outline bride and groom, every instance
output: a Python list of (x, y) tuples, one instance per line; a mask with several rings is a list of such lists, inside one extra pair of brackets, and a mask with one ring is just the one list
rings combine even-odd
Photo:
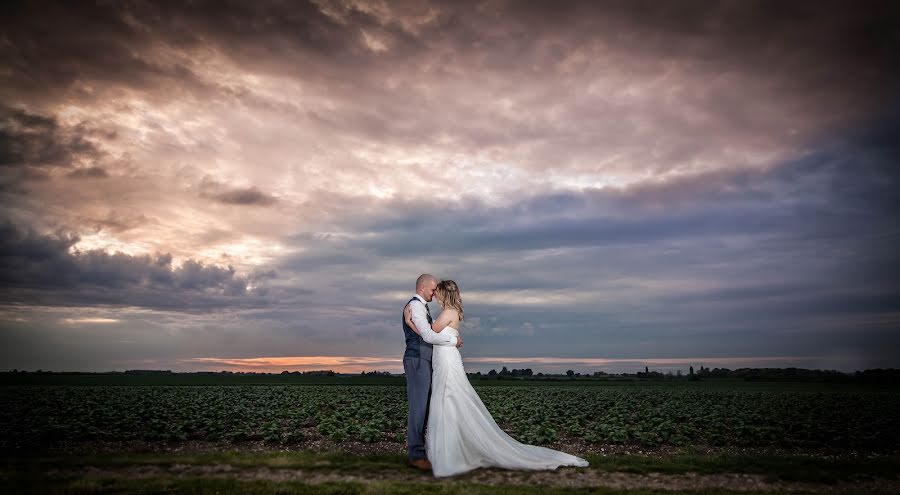
[[(512, 438), (497, 425), (468, 380), (458, 348), (464, 344), (458, 329), (463, 318), (463, 309), (458, 285), (452, 280), (437, 281), (432, 275), (424, 274), (416, 280), (416, 294), (404, 307), (403, 327), (406, 345), (403, 362), (407, 386), (408, 406), (407, 443), (409, 464), (423, 470), (431, 469), (435, 477), (456, 475), (481, 467), (534, 470), (555, 469), (560, 466), (588, 466), (587, 460), (566, 453), (539, 446), (523, 444)], [(435, 296), (443, 310), (434, 322), (427, 305)]]

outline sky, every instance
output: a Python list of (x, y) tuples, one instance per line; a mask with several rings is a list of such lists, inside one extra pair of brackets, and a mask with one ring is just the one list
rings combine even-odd
[(465, 310), (462, 357), (469, 373), (507, 367), (549, 372), (687, 371), (689, 367), (794, 367), (849, 371), (900, 366), (900, 194), (900, 63), (900, 11), (895, 2), (627, 1), (90, 2), (6, 1), (0, 9), (0, 370), (109, 371), (136, 369), (191, 371), (402, 371), (401, 313), (421, 272), (458, 282)]

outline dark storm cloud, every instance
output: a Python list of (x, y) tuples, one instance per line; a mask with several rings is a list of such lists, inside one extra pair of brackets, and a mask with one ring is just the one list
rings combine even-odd
[[(71, 90), (82, 97), (89, 97), (96, 91), (96, 87), (80, 87), (80, 83), (124, 86), (149, 90), (166, 85), (171, 96), (180, 87), (187, 88), (199, 83), (189, 68), (178, 60), (154, 60), (150, 54), (150, 48), (159, 33), (138, 24), (131, 9), (139, 7), (140, 3), (110, 2), (56, 2), (50, 1), (20, 2), (4, 2), (0, 8), (0, 14), (5, 42), (0, 47), (0, 54), (9, 73), (1, 89), (5, 94), (14, 93), (18, 98), (36, 101), (59, 98), (59, 92)], [(184, 36), (181, 41), (189, 43), (192, 37)]]
[[(0, 52), (9, 73), (2, 90), (28, 100), (45, 102), (66, 93), (85, 99), (101, 94), (98, 88), (119, 86), (146, 91), (148, 96), (157, 91), (169, 98), (183, 93), (201, 97), (220, 91), (227, 95), (241, 95), (241, 90), (204, 81), (197, 75), (195, 61), (185, 56), (187, 51), (215, 50), (227, 55), (273, 68), (286, 65), (308, 66), (312, 62), (320, 63), (339, 58), (348, 63), (365, 58), (367, 51), (360, 46), (359, 25), (375, 24), (374, 19), (357, 11), (353, 14), (354, 24), (344, 25), (324, 14), (315, 3), (303, 1), (286, 3), (274, 2), (249, 3), (236, 1), (166, 2), (38, 2), (4, 2), (0, 10), (5, 41), (0, 47)], [(181, 53), (181, 57), (158, 50), (173, 50)]]
[(257, 284), (275, 275), (271, 271), (247, 277), (236, 276), (233, 268), (226, 269), (187, 259), (180, 267), (173, 267), (171, 254), (132, 256), (119, 252), (111, 254), (101, 250), (71, 251), (71, 247), (78, 242), (79, 236), (58, 232), (54, 235), (41, 235), (28, 228), (22, 228), (9, 222), (0, 223), (0, 288), (5, 304), (65, 306), (119, 305), (189, 311), (201, 311), (219, 307), (253, 307), (266, 305), (265, 288), (249, 289), (248, 284)]
[[(342, 79), (343, 91), (355, 91), (354, 84), (373, 82), (360, 74), (388, 74), (399, 64), (420, 63), (439, 56), (437, 69), (450, 68), (465, 60), (470, 68), (515, 74), (557, 69), (566, 54), (598, 37), (614, 49), (708, 62), (768, 72), (787, 72), (799, 85), (814, 82), (879, 89), (897, 70), (889, 61), (898, 45), (898, 10), (893, 2), (867, 2), (864, 9), (852, 2), (692, 1), (674, 3), (621, 1), (519, 2), (393, 2), (383, 5), (360, 2), (242, 2), (238, 1), (77, 3), (71, 2), (4, 2), (2, 9), (4, 43), (0, 52), (11, 74), (4, 89), (41, 94), (67, 88), (79, 81), (100, 81), (145, 89), (202, 86), (187, 61), (155, 59), (154, 42), (182, 50), (214, 48), (247, 64), (328, 81)], [(362, 31), (384, 38), (387, 49), (373, 58)], [(376, 132), (391, 122), (373, 112), (370, 130)], [(356, 79), (343, 79), (352, 72)]]
[(143, 226), (157, 223), (157, 220), (142, 213), (126, 213), (114, 210), (110, 210), (108, 214), (102, 217), (86, 219), (84, 224), (96, 232), (105, 229), (114, 233), (121, 233)]
[(204, 177), (199, 186), (200, 196), (226, 204), (267, 206), (277, 203), (277, 198), (260, 190), (254, 186), (244, 188), (240, 187), (231, 187), (227, 185), (216, 181), (208, 177)]
[[(104, 132), (86, 123), (71, 126), (62, 124), (54, 116), (30, 112), (21, 108), (0, 105), (0, 200), (18, 202), (20, 197), (28, 195), (32, 190), (28, 183), (51, 181), (51, 171), (56, 168), (70, 169), (81, 164), (90, 164), (103, 159), (107, 154), (93, 141), (98, 138), (115, 139), (114, 133)], [(103, 168), (89, 166), (69, 171), (70, 177), (102, 177), (105, 172)]]
[(79, 179), (80, 178), (104, 178), (109, 176), (108, 172), (104, 168), (100, 167), (86, 167), (82, 168), (79, 168), (72, 171), (67, 174), (67, 177)]
[(246, 189), (240, 189), (226, 192), (219, 196), (218, 197), (222, 202), (236, 204), (255, 204), (266, 205), (275, 202), (274, 198), (263, 193), (254, 187)]
[(20, 108), (0, 106), (0, 166), (23, 167), (60, 166), (67, 167), (79, 161), (102, 158), (103, 152), (89, 139), (98, 132), (84, 125), (69, 127), (61, 125), (54, 117), (30, 113)]
[[(806, 2), (785, 3), (774, 0), (748, 1), (727, 0), (721, 1), (692, 0), (674, 3), (620, 0), (621, 1), (585, 2), (596, 13), (626, 22), (636, 27), (641, 36), (619, 40), (623, 43), (647, 46), (675, 55), (696, 54), (702, 57), (727, 56), (750, 63), (760, 70), (773, 70), (757, 63), (777, 55), (767, 48), (776, 46), (787, 51), (805, 51), (816, 55), (817, 61), (830, 60), (833, 64), (852, 63), (881, 65), (891, 61), (892, 49), (898, 42), (897, 20), (900, 13), (893, 2), (869, 2), (863, 10), (854, 2), (835, 0), (812, 3)], [(556, 9), (545, 9), (540, 2), (534, 2), (530, 17), (535, 23), (547, 20), (546, 15), (553, 16)], [(698, 44), (706, 38), (716, 38), (726, 44), (719, 47)], [(572, 17), (579, 14), (576, 8), (571, 10)], [(895, 70), (885, 65), (882, 69)], [(821, 69), (833, 70), (834, 66)]]

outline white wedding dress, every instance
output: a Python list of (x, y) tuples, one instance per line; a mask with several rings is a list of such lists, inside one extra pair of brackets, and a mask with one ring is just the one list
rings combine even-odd
[[(496, 467), (508, 469), (538, 470), (555, 469), (560, 466), (573, 466), (586, 467), (589, 463), (585, 459), (549, 448), (519, 443), (498, 426), (467, 379), (458, 347), (433, 345), (432, 362), (432, 386), (426, 437), (426, 452), (432, 466), (433, 475), (437, 477), (450, 476), (466, 472), (479, 467)], [(458, 330), (449, 326), (441, 330), (459, 336)]]

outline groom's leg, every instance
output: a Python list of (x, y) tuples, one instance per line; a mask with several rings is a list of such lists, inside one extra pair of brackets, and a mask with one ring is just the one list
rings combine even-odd
[(413, 460), (426, 458), (426, 452), (424, 438), (425, 417), (431, 380), (430, 373), (430, 363), (417, 357), (408, 357), (403, 359), (404, 369), (406, 376), (408, 403), (407, 446), (408, 450), (408, 457)]
[(425, 402), (425, 411), (424, 418), (423, 422), (425, 427), (427, 427), (430, 410), (430, 404), (432, 392), (431, 384), (432, 382), (432, 361), (423, 361), (420, 366), (420, 368), (426, 368), (425, 377), (426, 375), (428, 393)]

